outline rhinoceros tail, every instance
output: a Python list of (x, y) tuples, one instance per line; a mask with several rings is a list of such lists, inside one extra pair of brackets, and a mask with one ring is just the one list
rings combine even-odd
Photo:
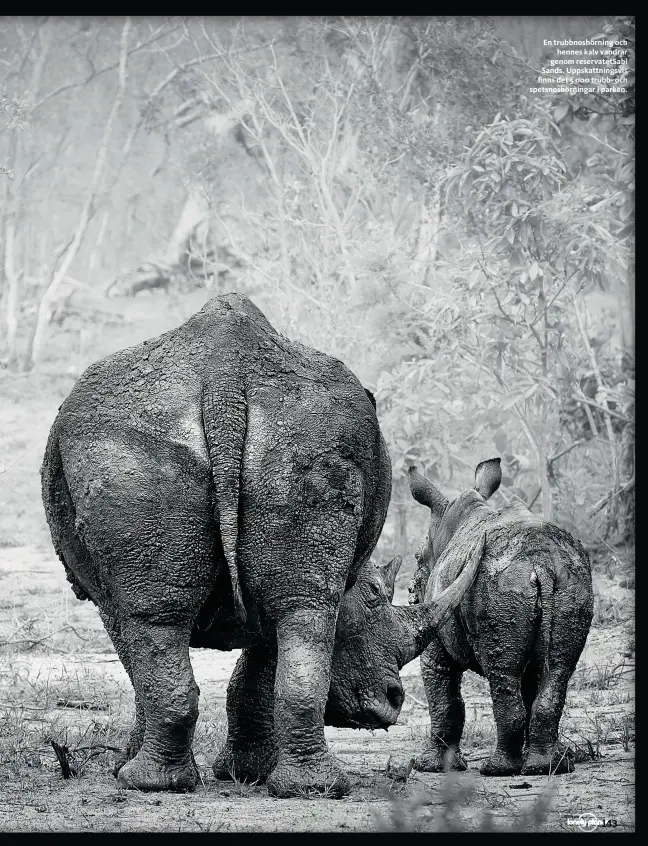
[(247, 424), (247, 404), (243, 379), (235, 368), (223, 368), (209, 380), (203, 392), (202, 403), (203, 426), (208, 447), (214, 487), (216, 508), (222, 544), (230, 575), (235, 610), (243, 626), (247, 621), (247, 613), (244, 604), (239, 576), (237, 550), (239, 527), (238, 523), (240, 484), (243, 453)]

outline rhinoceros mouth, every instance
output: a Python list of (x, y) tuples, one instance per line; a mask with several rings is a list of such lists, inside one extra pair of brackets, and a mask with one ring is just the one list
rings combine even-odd
[(390, 726), (396, 724), (400, 711), (400, 707), (395, 707), (386, 701), (371, 700), (370, 702), (363, 703), (362, 714), (359, 720), (365, 728), (382, 728), (386, 729)]
[(398, 718), (400, 709), (395, 708), (386, 702), (382, 703), (376, 700), (371, 700), (370, 702), (362, 703), (358, 709), (351, 712), (344, 711), (334, 707), (327, 707), (325, 714), (325, 725), (341, 728), (366, 729), (372, 730), (379, 729), (386, 729), (390, 726), (395, 724)]
[(326, 725), (342, 728), (367, 729), (371, 730), (380, 729), (387, 729), (396, 723), (400, 712), (400, 708), (395, 708), (387, 702), (381, 702), (377, 700), (373, 700), (361, 703), (359, 708), (350, 713), (334, 708), (327, 708), (325, 715), (325, 721)]

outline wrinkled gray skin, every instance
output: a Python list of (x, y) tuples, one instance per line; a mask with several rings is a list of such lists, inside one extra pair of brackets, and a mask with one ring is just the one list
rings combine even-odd
[(574, 768), (567, 756), (556, 749), (558, 729), (569, 681), (584, 646), (592, 620), (593, 596), (589, 559), (581, 544), (566, 532), (532, 514), (521, 504), (495, 510), (485, 501), (498, 489), (501, 479), (500, 459), (492, 459), (477, 466), (475, 489), (464, 492), (451, 502), (412, 467), (408, 476), (413, 497), (430, 509), (429, 532), (418, 554), (418, 569), (410, 586), (411, 602), (416, 602), (442, 588), (445, 581), (452, 578), (453, 568), (444, 566), (449, 556), (455, 560), (472, 538), (486, 533), (485, 551), (476, 579), (452, 618), (439, 631), (420, 658), (431, 723), (430, 738), (414, 766), (420, 771), (441, 772), (447, 750), (453, 750), (450, 767), (461, 770), (467, 768), (459, 748), (466, 713), (460, 689), (462, 673), (468, 669), (488, 678), (497, 730), (497, 748), (480, 769), (485, 776), (535, 775), (569, 771)]
[(426, 646), (436, 628), (455, 608), (474, 578), (479, 561), (471, 560), (448, 590), (423, 606), (397, 609), (390, 606), (398, 560), (381, 572), (368, 561), (385, 519), (391, 488), (391, 467), (371, 396), (341, 362), (281, 337), (247, 298), (233, 293), (215, 298), (181, 327), (95, 363), (79, 379), (52, 426), (42, 468), (43, 499), (54, 545), (77, 596), (93, 600), (135, 688), (136, 722), (117, 776), (120, 786), (145, 790), (193, 790), (197, 777), (190, 752), (200, 695), (189, 661), (189, 647), (243, 650), (227, 690), (228, 738), (214, 765), (216, 777), (266, 781), (271, 795), (290, 796), (321, 790), (338, 797), (349, 791), (349, 780), (326, 749), (324, 721), (341, 726), (387, 727), (396, 721), (403, 699), (398, 669)]

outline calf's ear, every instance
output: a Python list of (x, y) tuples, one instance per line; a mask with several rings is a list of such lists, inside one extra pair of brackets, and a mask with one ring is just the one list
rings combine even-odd
[(499, 457), (484, 461), (477, 465), (475, 473), (475, 489), (484, 499), (488, 499), (499, 487), (502, 479), (501, 460)]
[(386, 565), (377, 567), (378, 569), (386, 589), (390, 602), (392, 601), (394, 593), (396, 577), (402, 563), (402, 556), (396, 556)]

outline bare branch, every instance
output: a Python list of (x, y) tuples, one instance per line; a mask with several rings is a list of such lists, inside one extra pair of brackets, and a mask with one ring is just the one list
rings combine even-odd
[(578, 403), (583, 404), (589, 407), (595, 408), (605, 414), (620, 420), (626, 423), (630, 422), (626, 416), (610, 409), (607, 405), (603, 406), (584, 396), (573, 395), (570, 397)]
[[(105, 66), (97, 71), (93, 70), (86, 78), (77, 82), (71, 83), (61, 86), (47, 94), (30, 109), (32, 113), (38, 110), (47, 102), (53, 98), (66, 91), (79, 87), (83, 87), (102, 75), (120, 67), (120, 60)], [(139, 43), (129, 50), (129, 57), (145, 49), (162, 38), (173, 33), (179, 29), (180, 25), (166, 32), (160, 30), (149, 40)]]
[(610, 501), (620, 495), (628, 492), (634, 488), (635, 484), (634, 474), (632, 478), (618, 489), (608, 494), (596, 503), (588, 512), (589, 516), (592, 516), (597, 513)]
[(564, 449), (558, 453), (551, 457), (547, 458), (547, 462), (550, 466), (556, 461), (560, 458), (567, 454), (573, 449), (578, 446), (582, 444), (587, 443), (587, 439), (583, 438), (574, 442)]

